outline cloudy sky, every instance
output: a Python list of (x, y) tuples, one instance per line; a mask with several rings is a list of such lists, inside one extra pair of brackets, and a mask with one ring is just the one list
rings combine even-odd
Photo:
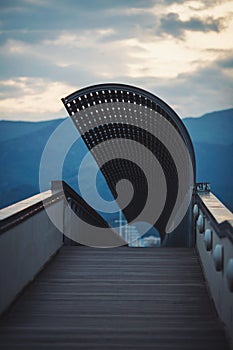
[(233, 1), (217, 0), (78, 0), (0, 0), (0, 32), (1, 36), (0, 49), (1, 68), (0, 77), (0, 119), (23, 120), (43, 120), (64, 117), (66, 114), (60, 99), (74, 91), (85, 86), (103, 82), (118, 82), (135, 85), (153, 92), (172, 106), (181, 117), (192, 116), (199, 116), (207, 112), (233, 107)]

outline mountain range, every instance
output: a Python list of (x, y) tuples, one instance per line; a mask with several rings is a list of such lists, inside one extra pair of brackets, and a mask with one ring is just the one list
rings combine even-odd
[[(65, 119), (56, 119), (43, 122), (0, 121), (0, 145), (1, 149), (0, 156), (1, 171), (0, 178), (0, 191), (1, 195), (0, 206), (2, 208), (39, 192), (39, 169), (42, 152), (50, 136), (54, 131)], [(182, 119), (191, 136), (194, 146), (196, 156), (197, 168), (197, 181), (203, 181), (210, 182), (212, 192), (233, 212), (233, 118), (233, 108), (225, 110), (209, 113), (199, 117)], [(73, 146), (66, 159), (63, 171), (63, 179), (79, 192), (77, 184), (77, 174), (79, 167), (84, 155), (88, 152), (83, 140), (79, 139)], [(104, 178), (100, 175), (98, 178), (99, 186), (98, 190), (106, 199), (110, 200), (112, 196), (105, 182)]]
[(233, 212), (233, 109), (222, 110), (206, 114), (198, 118), (185, 118), (183, 121), (190, 134), (194, 147), (195, 152), (197, 169), (196, 174), (196, 178), (197, 182), (210, 182), (211, 186), (211, 191)]

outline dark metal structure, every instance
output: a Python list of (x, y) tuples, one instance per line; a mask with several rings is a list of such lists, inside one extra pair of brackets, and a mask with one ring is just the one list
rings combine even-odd
[(52, 181), (51, 186), (52, 191), (59, 191), (65, 195), (68, 202), (71, 208), (77, 215), (80, 218), (84, 221), (97, 227), (107, 228), (111, 228), (110, 227), (106, 221), (96, 212), (94, 208), (93, 208), (76, 192), (64, 181), (54, 180), (56, 181)]
[[(133, 140), (141, 144), (151, 151), (160, 163), (166, 178), (167, 192), (166, 202), (162, 212), (158, 220), (154, 224), (160, 233), (162, 240), (165, 235), (165, 227), (174, 206), (177, 197), (179, 181), (176, 166), (172, 157), (169, 151), (163, 143), (151, 133), (148, 129), (143, 127), (144, 123), (154, 122), (149, 120), (153, 111), (168, 123), (178, 132), (187, 148), (191, 159), (194, 172), (194, 182), (195, 180), (195, 158), (193, 146), (189, 135), (183, 123), (174, 110), (158, 97), (146, 91), (139, 88), (127, 85), (110, 83), (91, 86), (77, 91), (66, 97), (62, 100), (66, 109), (83, 138), (90, 151), (97, 145), (107, 140), (118, 139), (126, 139)], [(134, 188), (134, 193), (132, 201), (124, 208), (123, 213), (128, 221), (132, 221), (142, 210), (146, 202), (148, 193), (148, 187), (145, 175), (141, 169), (133, 162), (129, 160), (121, 158), (109, 160), (101, 168), (115, 199), (117, 196), (116, 185), (120, 179), (128, 179), (132, 184)], [(148, 120), (134, 108), (144, 106), (148, 112)], [(117, 111), (109, 113), (108, 105), (115, 103), (119, 107)], [(101, 155), (94, 155), (98, 164), (101, 163)], [(140, 128), (136, 120), (140, 119)], [(107, 119), (106, 115), (112, 114)], [(127, 105), (126, 109), (121, 106)]]

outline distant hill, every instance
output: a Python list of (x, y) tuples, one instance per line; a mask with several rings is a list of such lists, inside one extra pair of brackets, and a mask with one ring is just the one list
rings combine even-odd
[[(29, 122), (20, 122), (0, 121), (2, 139), (0, 143), (0, 162), (2, 170), (0, 174), (0, 209), (35, 194), (39, 193), (39, 173), (41, 157), (45, 146), (49, 138), (53, 132), (65, 119), (46, 121), (33, 123)], [(80, 137), (73, 145), (66, 156), (63, 168), (63, 179), (80, 194), (77, 179), (78, 170), (81, 162), (88, 149)], [(98, 177), (98, 191), (103, 195), (106, 200), (113, 200), (113, 197), (101, 172)], [(102, 214), (106, 220), (114, 220), (115, 216), (108, 214)], [(94, 164), (90, 164), (84, 176), (88, 177), (93, 165)], [(86, 190), (92, 191), (90, 181), (88, 181)], [(64, 135), (64, 139), (60, 143), (69, 138), (69, 135)], [(57, 153), (59, 152), (59, 143)]]
[(210, 182), (211, 186), (211, 191), (233, 212), (233, 150), (233, 144), (229, 145), (218, 145), (194, 142), (194, 147), (196, 156), (197, 168), (197, 181), (205, 181)]
[(1, 195), (0, 202), (0, 207), (4, 207), (39, 192), (39, 169), (40, 159), (45, 145), (49, 137), (62, 120), (52, 120), (45, 122), (24, 122), (0, 121), (0, 162), (1, 166), (0, 181), (0, 191)]
[[(39, 192), (39, 166), (42, 153), (45, 145), (51, 134), (64, 119), (57, 119), (44, 122), (24, 122), (0, 121), (0, 159), (1, 169), (0, 178), (1, 208)], [(197, 164), (197, 181), (210, 181), (212, 190), (233, 212), (233, 132), (233, 109), (228, 110), (215, 112), (207, 114), (199, 118), (187, 118), (183, 120), (190, 134), (193, 141), (196, 154)], [(78, 191), (77, 183), (77, 172), (81, 161), (87, 149), (81, 139), (72, 148), (71, 152), (67, 157), (63, 174), (65, 180), (74, 188)], [(107, 200), (111, 198), (103, 178), (99, 178), (99, 192), (105, 195)], [(64, 137), (69, 137), (69, 135), (64, 135)]]
[(201, 117), (197, 118), (188, 118), (182, 119), (189, 132), (192, 138), (193, 142), (199, 142), (207, 144), (225, 145), (229, 145), (233, 143), (233, 108), (225, 110), (218, 111), (206, 114)]
[(189, 132), (193, 142), (195, 151), (197, 167), (197, 181), (206, 181), (211, 183), (211, 189), (214, 193), (227, 207), (233, 211), (233, 135), (233, 108), (225, 110), (209, 113), (197, 118), (186, 118), (182, 120)]
[(9, 121), (1, 120), (0, 123), (0, 141), (1, 143), (12, 139), (26, 136), (31, 134), (34, 132), (40, 132), (43, 137), (46, 134), (50, 135), (49, 134), (65, 119), (56, 119), (54, 120), (45, 121), (39, 122), (35, 122), (13, 121)]

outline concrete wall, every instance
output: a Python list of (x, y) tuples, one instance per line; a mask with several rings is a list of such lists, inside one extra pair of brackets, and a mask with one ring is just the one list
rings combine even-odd
[[(233, 243), (227, 235), (220, 237), (217, 233), (213, 226), (213, 220), (210, 219), (210, 214), (208, 210), (201, 209), (199, 207), (196, 224), (196, 244), (202, 265), (205, 278), (207, 282), (214, 302), (218, 313), (220, 317), (227, 327), (229, 335), (233, 338), (233, 291), (230, 290), (227, 275), (227, 270), (230, 259), (233, 259)], [(228, 210), (224, 210), (222, 203), (215, 197), (211, 194), (208, 194), (209, 198), (215, 211), (215, 215), (216, 223), (220, 224), (224, 219), (231, 223), (233, 216)], [(216, 269), (216, 264), (215, 249), (217, 245), (221, 245), (223, 254), (222, 257), (222, 268), (219, 270)], [(207, 236), (206, 231), (209, 235), (210, 231), (211, 233), (212, 240), (208, 251), (205, 242)], [(202, 229), (198, 223), (198, 217), (202, 216), (203, 220), (203, 226)], [(208, 209), (208, 199), (207, 197), (203, 198)], [(217, 214), (221, 212), (221, 217)]]
[[(61, 233), (51, 222), (47, 215), (45, 210), (41, 210), (26, 219), (17, 225), (14, 226), (0, 235), (0, 314), (9, 306), (19, 293), (35, 276), (52, 256), (56, 253), (63, 243), (63, 237)], [(63, 201), (59, 201), (51, 206), (59, 215), (63, 210)], [(60, 220), (63, 220), (62, 215)]]

